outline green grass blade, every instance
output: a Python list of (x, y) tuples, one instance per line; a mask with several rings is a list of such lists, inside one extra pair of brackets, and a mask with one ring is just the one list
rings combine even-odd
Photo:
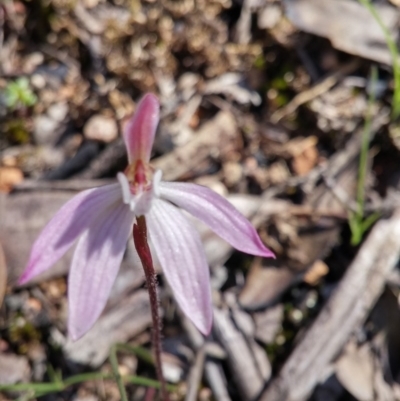
[(396, 43), (392, 37), (390, 32), (383, 22), (381, 17), (374, 6), (370, 0), (358, 0), (362, 5), (367, 8), (378, 24), (381, 28), (383, 32), (385, 39), (386, 43), (391, 54), (393, 66), (394, 88), (392, 107), (392, 118), (397, 119), (400, 115), (400, 74), (399, 55)]

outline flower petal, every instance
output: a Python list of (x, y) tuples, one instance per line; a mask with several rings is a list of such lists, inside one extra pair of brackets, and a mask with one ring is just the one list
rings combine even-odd
[(134, 116), (129, 120), (124, 129), (124, 138), (128, 154), (129, 164), (137, 160), (141, 160), (146, 163), (150, 160), (151, 152), (158, 123), (159, 123), (159, 109), (160, 107), (158, 99), (154, 94), (148, 93), (142, 98), (137, 107)]
[(122, 196), (119, 184), (113, 184), (84, 191), (75, 196), (63, 206), (46, 226), (41, 233), (33, 245), (27, 267), (19, 280), (19, 284), (23, 284), (49, 268), (61, 258), (72, 245), (76, 239), (96, 218), (105, 209)]
[(213, 191), (205, 187), (198, 185), (189, 183), (167, 182), (160, 182), (160, 193), (162, 198), (166, 199), (189, 212), (191, 214), (206, 224), (222, 238), (235, 248), (243, 252), (258, 256), (269, 257), (275, 257), (272, 251), (264, 246), (257, 232), (250, 222), (225, 199)]
[(166, 278), (172, 288), (176, 300), (183, 311), (203, 334), (208, 334), (211, 328), (212, 318), (211, 293), (209, 275), (209, 269), (199, 235), (182, 213), (173, 205), (158, 199), (153, 201), (153, 205), (146, 217), (149, 233), (149, 237), (152, 242)]
[(69, 277), (68, 293), (69, 307), (69, 318), (68, 327), (71, 338), (76, 340), (85, 334), (93, 325), (103, 310), (118, 272), (124, 253), (129, 235), (132, 229), (134, 216), (127, 205), (118, 202), (102, 213), (89, 229), (85, 231), (79, 240), (72, 262)]

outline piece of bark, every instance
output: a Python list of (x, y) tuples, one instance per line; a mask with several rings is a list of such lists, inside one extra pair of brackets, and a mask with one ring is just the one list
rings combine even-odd
[[(397, 288), (392, 286), (388, 281), (388, 286), (374, 308), (369, 318), (374, 328), (373, 331), (378, 333), (373, 340), (373, 348), (380, 357), (380, 364), (385, 365), (382, 374), (386, 377), (393, 377), (397, 382), (400, 375), (400, 311), (397, 292)], [(397, 268), (392, 272), (398, 272)]]
[(204, 367), (205, 359), (205, 351), (203, 346), (197, 352), (195, 361), (190, 370), (188, 380), (188, 389), (185, 397), (185, 401), (196, 401), (198, 394), (198, 390), (200, 386)]
[(212, 361), (208, 361), (205, 368), (207, 380), (210, 385), (212, 389), (214, 398), (218, 401), (231, 401), (227, 388), (227, 386), (223, 371), (222, 366)]
[(353, 331), (364, 322), (373, 306), (384, 289), (386, 278), (397, 263), (400, 252), (400, 209), (396, 211), (390, 219), (379, 221), (374, 227), (330, 299), (321, 311), (311, 328), (305, 333), (303, 338), (292, 353), (277, 377), (261, 396), (260, 401), (298, 401), (306, 399), (321, 379), (321, 375), (338, 354)]
[(226, 292), (225, 297), (230, 306), (231, 314), (235, 326), (240, 330), (244, 337), (253, 357), (255, 365), (260, 375), (265, 382), (270, 379), (272, 371), (271, 365), (266, 355), (265, 351), (255, 340), (255, 323), (251, 316), (245, 311), (239, 307), (235, 294), (228, 294), (232, 295), (231, 300)]
[(74, 342), (69, 339), (63, 344), (63, 348), (66, 358), (76, 363), (92, 366), (94, 369), (102, 364), (109, 355), (110, 350), (113, 344), (127, 341), (140, 333), (152, 324), (149, 299), (147, 291), (143, 290), (139, 290), (127, 298), (119, 302), (117, 306), (105, 314), (103, 314), (88, 333), (78, 341)]
[(343, 386), (350, 393), (359, 401), (372, 401), (374, 398), (374, 385), (373, 381), (374, 375), (374, 358), (370, 343), (364, 343), (359, 348), (354, 340), (348, 343), (344, 352), (336, 362), (336, 375), (339, 381)]
[(255, 322), (255, 338), (259, 341), (265, 344), (272, 344), (282, 326), (282, 322), (284, 317), (284, 305), (281, 303), (271, 307), (264, 311), (254, 313), (253, 318)]
[[(284, 0), (286, 14), (290, 21), (298, 28), (307, 32), (327, 38), (331, 41), (333, 46), (339, 50), (389, 65), (392, 65), (392, 57), (388, 48), (383, 30), (367, 8), (359, 2), (348, 0)], [(385, 4), (377, 3), (372, 6), (380, 16), (382, 22), (389, 31), (392, 37), (396, 38), (399, 14), (397, 9)]]
[(248, 345), (245, 337), (236, 327), (231, 318), (227, 309), (214, 309), (214, 317), (213, 330), (215, 335), (226, 351), (229, 365), (232, 372), (233, 378), (243, 400), (253, 400), (259, 395), (264, 385), (264, 381), (270, 377), (264, 377), (264, 372), (259, 369), (259, 364), (253, 355), (253, 351)]
[[(214, 398), (218, 401), (230, 401), (229, 392), (228, 394), (226, 379), (221, 366), (219, 362), (212, 359), (206, 358), (204, 367), (205, 375), (207, 381), (212, 390)], [(206, 342), (203, 336), (189, 319), (182, 313), (180, 314), (182, 325), (186, 332), (193, 348), (198, 350), (205, 346), (207, 354), (209, 343)]]
[(275, 262), (267, 261), (268, 266), (266, 267), (262, 265), (261, 259), (257, 259), (253, 264), (251, 269), (247, 277), (245, 285), (240, 294), (239, 299), (240, 305), (247, 310), (257, 310), (275, 302), (280, 295), (291, 285), (293, 284), (296, 276), (294, 272), (285, 267), (276, 267), (270, 266)]

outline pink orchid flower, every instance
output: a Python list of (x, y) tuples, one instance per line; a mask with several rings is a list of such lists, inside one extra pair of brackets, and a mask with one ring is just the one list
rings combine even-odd
[(212, 321), (211, 293), (209, 278), (209, 269), (199, 234), (178, 208), (182, 208), (203, 222), (235, 248), (246, 253), (266, 257), (274, 257), (273, 253), (264, 246), (252, 224), (234, 208), (227, 200), (205, 187), (190, 183), (168, 182), (161, 181), (161, 170), (155, 171), (149, 163), (154, 138), (159, 120), (159, 101), (154, 94), (146, 94), (138, 105), (135, 115), (126, 125), (124, 135), (129, 161), (126, 171), (117, 175), (118, 183), (88, 190), (81, 192), (64, 205), (47, 225), (34, 243), (27, 267), (19, 281), (21, 285), (48, 269), (63, 256), (79, 237), (73, 257), (69, 275), (69, 318), (68, 327), (70, 336), (75, 340), (85, 334), (94, 324), (103, 310), (118, 272), (136, 216), (146, 215), (148, 234), (166, 278), (172, 289), (177, 302), (183, 311), (203, 334), (210, 332)]

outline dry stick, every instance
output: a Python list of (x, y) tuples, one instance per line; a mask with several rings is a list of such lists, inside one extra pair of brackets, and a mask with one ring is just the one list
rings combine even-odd
[(18, 184), (12, 189), (19, 192), (28, 191), (67, 191), (73, 192), (80, 191), (109, 184), (115, 183), (115, 179), (79, 179), (57, 180), (53, 180), (49, 181), (32, 179), (26, 179)]
[(203, 346), (202, 348), (198, 349), (194, 365), (190, 369), (188, 380), (188, 390), (185, 397), (185, 401), (196, 401), (198, 397), (198, 391), (201, 381), (204, 367), (205, 359), (205, 347)]
[[(226, 384), (226, 379), (224, 375), (221, 367), (218, 361), (206, 358), (204, 369), (205, 373), (206, 379), (212, 391), (214, 399), (218, 401), (231, 401), (228, 392)], [(182, 321), (182, 325), (188, 336), (191, 344), (197, 351), (203, 347), (207, 347), (204, 338), (189, 319), (185, 318), (187, 317), (181, 313), (180, 316)]]
[(228, 309), (220, 309), (214, 308), (214, 314), (213, 329), (216, 337), (223, 346), (226, 352), (229, 365), (234, 380), (242, 399), (247, 401), (254, 400), (263, 388), (264, 382), (267, 378), (260, 372), (251, 350), (243, 334), (235, 325), (230, 317), (230, 313)]
[(328, 366), (337, 356), (353, 331), (363, 323), (382, 292), (387, 278), (398, 260), (400, 252), (400, 209), (397, 209), (393, 216), (388, 220), (379, 221), (374, 227), (330, 299), (321, 311), (313, 325), (304, 336), (286, 362), (279, 375), (260, 397), (260, 401), (298, 401), (306, 399), (315, 387), (323, 378)]
[(280, 109), (274, 112), (271, 116), (271, 123), (277, 124), (281, 119), (297, 110), (297, 108), (304, 104), (325, 93), (334, 86), (335, 86), (341, 77), (347, 75), (355, 70), (359, 67), (360, 63), (358, 60), (349, 63), (340, 68), (340, 69), (331, 75), (330, 75), (321, 82), (315, 85), (309, 89), (302, 92), (297, 95), (286, 105)]
[(162, 373), (161, 354), (161, 339), (160, 320), (158, 310), (157, 283), (156, 274), (153, 263), (150, 250), (147, 239), (147, 228), (145, 218), (144, 216), (138, 216), (133, 228), (133, 235), (135, 246), (142, 263), (144, 270), (149, 294), (152, 318), (153, 322), (152, 341), (154, 347), (155, 361), (157, 377), (161, 384), (161, 393), (163, 401), (168, 401), (169, 399), (166, 387), (166, 383)]

